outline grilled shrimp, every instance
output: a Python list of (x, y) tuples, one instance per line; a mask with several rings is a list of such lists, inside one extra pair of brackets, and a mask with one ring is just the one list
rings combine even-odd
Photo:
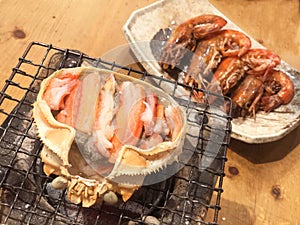
[(178, 26), (171, 35), (169, 39), (163, 49), (160, 59), (160, 64), (164, 70), (169, 68), (169, 67), (173, 68), (179, 65), (181, 60), (188, 51), (193, 51), (195, 48), (198, 40), (213, 32), (220, 30), (224, 26), (228, 23), (222, 17), (214, 15), (201, 15), (190, 19), (183, 23)]
[(265, 93), (261, 100), (261, 104), (263, 109), (265, 112), (269, 112), (273, 110), (279, 106), (282, 105), (288, 104), (292, 99), (294, 95), (294, 85), (290, 77), (286, 74), (281, 71), (274, 70), (273, 69), (269, 75), (268, 73), (266, 80), (264, 84)]

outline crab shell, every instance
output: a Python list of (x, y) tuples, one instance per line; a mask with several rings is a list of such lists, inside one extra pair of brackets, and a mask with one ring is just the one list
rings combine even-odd
[[(44, 162), (44, 171), (47, 175), (54, 174), (58, 175), (61, 185), (52, 185), (59, 188), (66, 187), (68, 191), (68, 197), (70, 201), (76, 204), (81, 203), (83, 207), (89, 207), (94, 204), (98, 199), (103, 200), (106, 194), (112, 192), (121, 194), (124, 201), (127, 201), (131, 196), (141, 185), (145, 176), (158, 171), (177, 160), (182, 151), (183, 139), (185, 135), (187, 127), (187, 121), (185, 113), (174, 99), (160, 89), (138, 79), (114, 72), (90, 67), (78, 67), (76, 68), (58, 70), (42, 82), (36, 101), (33, 105), (33, 117), (38, 130), (38, 134), (44, 145), (41, 154), (42, 161)], [(74, 144), (76, 130), (72, 127), (56, 120), (48, 104), (43, 98), (43, 96), (51, 80), (62, 75), (67, 73), (76, 74), (80, 76), (88, 76), (88, 74), (97, 72), (100, 76), (106, 76), (113, 73), (116, 82), (130, 81), (141, 85), (157, 94), (158, 98), (164, 99), (163, 105), (171, 105), (179, 109), (182, 122), (182, 127), (178, 135), (171, 141), (165, 141), (147, 149), (141, 149), (135, 146), (127, 145), (123, 145), (114, 164), (113, 168), (107, 176), (103, 176), (96, 173), (90, 165), (86, 162), (78, 149)]]

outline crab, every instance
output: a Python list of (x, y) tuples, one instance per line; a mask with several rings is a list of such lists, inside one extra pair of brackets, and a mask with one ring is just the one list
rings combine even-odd
[(144, 81), (112, 71), (90, 67), (77, 67), (56, 71), (41, 83), (41, 87), (33, 107), (33, 116), (40, 138), (44, 145), (40, 155), (44, 164), (43, 169), (46, 175), (57, 175), (51, 184), (55, 188), (66, 188), (69, 201), (80, 204), (84, 207), (89, 207), (100, 201), (112, 204), (119, 200), (117, 196), (121, 196), (123, 201), (127, 201), (132, 196), (134, 192), (142, 186), (145, 176), (155, 173), (176, 161), (182, 152), (183, 141), (188, 125), (185, 111), (173, 98), (163, 91)]

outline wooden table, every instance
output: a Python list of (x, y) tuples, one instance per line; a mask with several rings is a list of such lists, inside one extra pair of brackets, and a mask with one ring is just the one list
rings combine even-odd
[[(78, 49), (93, 57), (97, 57), (118, 46), (126, 43), (121, 29), (133, 10), (138, 9), (154, 2), (154, 0), (136, 0), (128, 1), (116, 0), (112, 1), (96, 0), (79, 0), (75, 1), (69, 0), (38, 1), (30, 0), (19, 1), (15, 0), (0, 1), (0, 86), (2, 87), (9, 76), (18, 59), (31, 41), (49, 43), (62, 48)], [(224, 182), (222, 198), (222, 209), (219, 215), (219, 224), (224, 225), (254, 224), (259, 225), (277, 225), (300, 224), (299, 212), (300, 200), (300, 164), (299, 127), (290, 134), (281, 140), (272, 143), (256, 145), (249, 145), (232, 139), (225, 170), (226, 175)], [(300, 23), (299, 0), (233, 0), (229, 1), (211, 0), (225, 15), (260, 42), (277, 53), (292, 66), (300, 71)]]

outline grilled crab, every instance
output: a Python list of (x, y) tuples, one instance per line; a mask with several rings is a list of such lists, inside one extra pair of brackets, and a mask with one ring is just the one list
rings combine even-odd
[(51, 185), (56, 188), (67, 188), (69, 201), (77, 204), (82, 203), (82, 207), (90, 207), (98, 201), (105, 201), (112, 204), (118, 200), (116, 193), (121, 195), (123, 200), (127, 201), (142, 184), (145, 176), (156, 172), (177, 160), (182, 151), (183, 138), (187, 128), (186, 114), (172, 97), (161, 90), (143, 81), (124, 75), (107, 70), (102, 70), (90, 67), (78, 67), (76, 68), (59, 70), (43, 81), (36, 101), (33, 106), (33, 115), (39, 136), (44, 144), (41, 154), (44, 165), (44, 172), (48, 175), (53, 174), (57, 175)]

